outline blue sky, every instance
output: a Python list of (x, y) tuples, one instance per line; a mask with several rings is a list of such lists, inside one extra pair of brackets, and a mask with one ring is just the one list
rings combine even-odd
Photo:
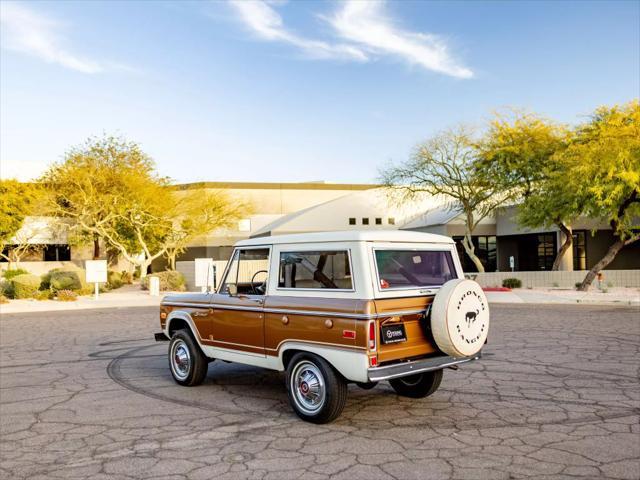
[(640, 95), (640, 1), (528, 2), (312, 2), (110, 2), (1, 2), (2, 30), (0, 73), (0, 174), (25, 179), (39, 174), (49, 162), (59, 160), (69, 147), (102, 132), (120, 134), (139, 142), (156, 161), (161, 172), (179, 181), (296, 181), (373, 182), (381, 165), (406, 159), (415, 144), (445, 127), (460, 122), (482, 124), (494, 110), (507, 106), (527, 108), (563, 122), (578, 122), (598, 105), (625, 102)]

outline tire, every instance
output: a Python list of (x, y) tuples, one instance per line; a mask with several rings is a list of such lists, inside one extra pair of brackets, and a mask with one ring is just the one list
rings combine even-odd
[(189, 330), (183, 329), (175, 332), (171, 338), (169, 346), (168, 355), (169, 364), (171, 373), (175, 381), (182, 386), (196, 386), (201, 384), (204, 380), (207, 374), (209, 359), (204, 355)]
[(360, 388), (364, 390), (370, 390), (376, 387), (378, 383), (379, 382), (356, 382), (356, 385)]
[(324, 424), (335, 420), (342, 412), (346, 403), (347, 391), (347, 384), (343, 377), (325, 360), (313, 354), (307, 353), (297, 353), (288, 364), (286, 377), (288, 398), (291, 405), (296, 414), (303, 420), (317, 424)]
[(413, 398), (424, 398), (433, 394), (440, 386), (443, 375), (443, 370), (435, 370), (437, 371), (426, 372), (390, 380), (389, 383), (398, 395)]

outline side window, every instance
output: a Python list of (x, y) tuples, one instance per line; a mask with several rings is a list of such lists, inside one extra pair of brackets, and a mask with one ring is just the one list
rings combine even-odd
[(227, 293), (229, 285), (236, 285), (238, 294), (253, 295), (264, 295), (266, 290), (266, 283), (268, 272), (269, 248), (261, 248), (257, 249), (240, 249), (236, 250), (231, 260), (227, 274), (219, 292)]
[(317, 251), (295, 252), (281, 252), (280, 258), (278, 288), (323, 289), (353, 289), (350, 260), (348, 250), (338, 251)]

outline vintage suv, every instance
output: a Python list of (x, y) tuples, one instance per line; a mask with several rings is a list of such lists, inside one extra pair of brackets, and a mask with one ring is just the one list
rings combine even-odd
[(237, 243), (216, 292), (173, 294), (164, 297), (160, 309), (161, 333), (155, 335), (158, 340), (170, 339), (168, 355), (172, 376), (179, 385), (192, 386), (202, 383), (207, 373), (208, 363), (216, 359), (246, 364), (286, 372), (286, 385), (290, 402), (298, 417), (314, 423), (330, 422), (341, 414), (346, 401), (348, 382), (367, 389), (386, 379), (399, 395), (420, 398), (433, 394), (440, 385), (444, 369), (478, 359), (489, 330), (489, 309), (486, 297), (478, 284), (464, 278), (455, 245), (450, 238), (433, 234), (399, 231), (348, 231), (275, 236), (249, 239)]

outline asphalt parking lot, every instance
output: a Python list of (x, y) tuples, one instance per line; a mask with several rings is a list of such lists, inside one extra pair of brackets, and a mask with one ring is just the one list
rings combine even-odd
[(640, 312), (637, 308), (602, 306), (494, 305), (490, 338), (483, 360), (455, 371), (447, 369), (439, 392), (423, 400), (401, 399), (384, 382), (368, 392), (350, 385), (348, 404), (342, 417), (332, 425), (316, 426), (299, 421), (288, 407), (282, 374), (245, 366), (212, 362), (205, 385), (193, 388), (178, 387), (172, 380), (166, 362), (166, 343), (156, 344), (151, 337), (158, 329), (156, 308), (118, 309), (3, 315), (0, 321), (0, 478), (74, 478), (235, 479), (336, 478), (355, 479), (418, 478), (492, 479), (511, 478), (640, 478)]

